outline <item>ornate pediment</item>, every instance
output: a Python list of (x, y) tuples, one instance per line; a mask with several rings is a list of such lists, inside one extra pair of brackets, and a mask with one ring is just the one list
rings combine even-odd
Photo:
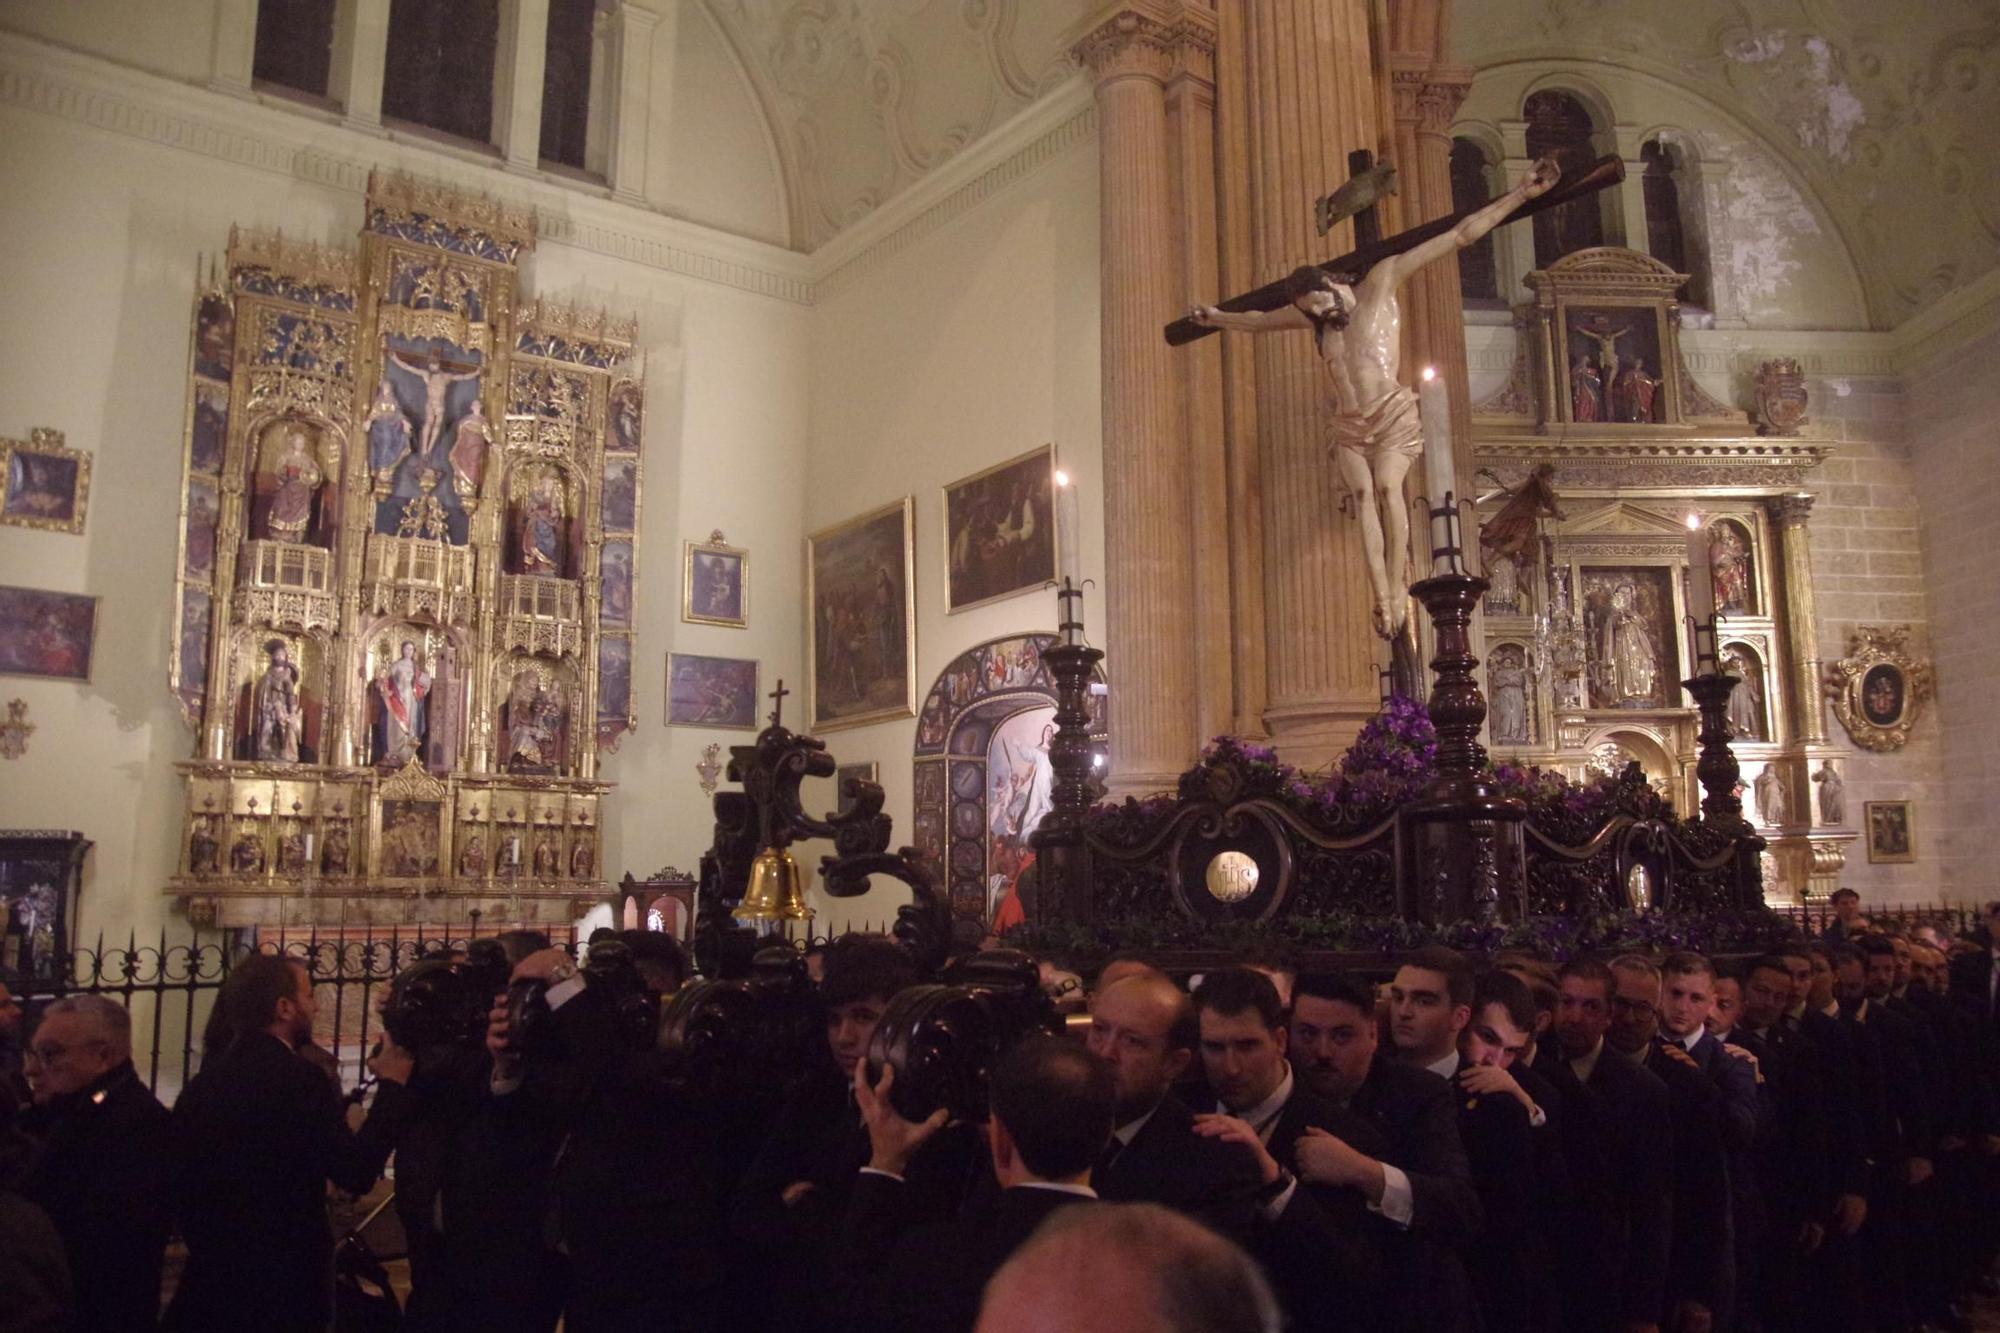
[(419, 760), (413, 758), (400, 771), (379, 786), (379, 794), (384, 800), (403, 799), (425, 801), (443, 801), (449, 790), (446, 783), (427, 772)]
[(1613, 502), (1593, 512), (1580, 515), (1564, 526), (1562, 535), (1565, 540), (1598, 535), (1659, 536), (1684, 541), (1687, 533), (1684, 514), (1669, 513), (1657, 508), (1625, 502)]

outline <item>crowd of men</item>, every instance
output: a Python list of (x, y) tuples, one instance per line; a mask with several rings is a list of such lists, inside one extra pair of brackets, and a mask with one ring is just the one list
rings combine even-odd
[[(357, 1127), (325, 1071), (300, 1058), (316, 1013), (310, 977), (296, 961), (252, 955), (223, 986), (201, 1069), (168, 1113), (134, 1074), (125, 1009), (90, 995), (49, 1004), (23, 1046), (29, 1100), (0, 1144), (0, 1330), (326, 1330), (335, 1315), (327, 1189), (367, 1192), (391, 1157), (413, 1278), (405, 1328), (587, 1333), (732, 1329), (1060, 1333), (1067, 1330), (1529, 1330), (1568, 1333), (1901, 1330), (1970, 1328), (1961, 1302), (1992, 1291), (2000, 1218), (2000, 902), (1971, 936), (1871, 928), (1845, 900), (1829, 937), (1718, 965), (1693, 951), (1550, 962), (1506, 952), (1478, 964), (1441, 947), (1408, 954), (1385, 983), (1255, 959), (1181, 983), (1141, 956), (1103, 966), (1069, 1035), (1017, 1040), (991, 1067), (986, 1117), (901, 1114), (894, 1067), (870, 1064), (870, 1042), (896, 995), (920, 979), (906, 951), (886, 938), (848, 937), (815, 961), (825, 1040), (775, 1109), (721, 1070), (702, 1077), (617, 1037), (619, 999), (545, 941), (515, 940), (513, 978), (545, 986), (544, 1030), (519, 1032), (504, 997), (489, 1014), (484, 1044), (374, 1054), (379, 1092)], [(640, 961), (648, 987), (669, 994), (686, 979), (679, 951), (657, 936)], [(186, 1265), (162, 1314), (160, 1259), (172, 1229), (186, 1242)], [(0, 1050), (24, 1026), (0, 989)]]

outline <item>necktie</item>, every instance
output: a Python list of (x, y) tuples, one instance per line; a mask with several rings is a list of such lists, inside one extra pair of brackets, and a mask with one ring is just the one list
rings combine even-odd
[(1126, 1145), (1114, 1135), (1108, 1141), (1098, 1156), (1093, 1167), (1093, 1182), (1100, 1182), (1108, 1177)]

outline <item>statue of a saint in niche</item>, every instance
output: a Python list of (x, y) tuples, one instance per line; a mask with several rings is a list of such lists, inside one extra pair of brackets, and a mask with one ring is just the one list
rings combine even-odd
[(1377, 263), (1357, 282), (1309, 265), (1292, 274), (1289, 304), (1269, 312), (1229, 313), (1212, 306), (1195, 306), (1189, 317), (1200, 326), (1250, 332), (1310, 329), (1327, 374), (1333, 412), (1328, 421), (1333, 455), (1343, 484), (1357, 504), (1374, 601), (1374, 625), (1383, 638), (1396, 639), (1408, 615), (1408, 519), (1402, 488), (1405, 475), (1423, 450), (1417, 395), (1398, 381), (1401, 353), (1398, 287), (1416, 271), (1483, 238), (1523, 203), (1548, 191), (1560, 175), (1554, 161), (1538, 161), (1521, 184), (1444, 233)]
[(523, 670), (514, 679), (507, 706), (507, 768), (516, 772), (544, 772), (552, 770), (560, 764), (559, 741), (563, 720), (563, 707), (557, 692), (542, 685), (533, 671)]
[(424, 669), (413, 641), (406, 640), (401, 643), (399, 657), (379, 672), (374, 684), (382, 705), (380, 763), (399, 767), (421, 754), (425, 728), (426, 701), (432, 681), (430, 673)]
[(1768, 826), (1778, 826), (1787, 822), (1789, 813), (1788, 804), (1788, 794), (1784, 779), (1774, 763), (1766, 766), (1758, 775), (1754, 785), (1756, 800), (1761, 822)]
[(256, 688), (253, 701), (253, 734), (252, 757), (260, 761), (299, 762), (303, 719), (299, 668), (290, 661), (288, 645), (282, 639), (272, 639), (264, 645), (270, 662)]
[(260, 873), (264, 870), (265, 857), (260, 839), (254, 831), (247, 830), (240, 834), (232, 847), (231, 854), (232, 871), (239, 875)]
[(477, 495), (485, 458), (491, 441), (489, 420), (484, 416), (482, 401), (475, 397), (458, 423), (449, 456), (456, 493), (463, 498)]
[(210, 823), (205, 817), (197, 823), (190, 838), (189, 871), (195, 874), (212, 874), (218, 870), (219, 847)]
[(553, 474), (546, 473), (539, 477), (522, 500), (518, 525), (520, 573), (556, 577), (562, 576), (562, 530), (564, 514), (564, 498), (560, 480)]
[(1750, 552), (1740, 532), (1732, 522), (1717, 522), (1709, 530), (1709, 552), (1717, 612), (1721, 614), (1746, 614), (1751, 610), (1749, 587), (1751, 564)]
[(536, 844), (533, 860), (534, 875), (538, 878), (552, 878), (558, 876), (560, 859), (558, 844), (553, 835), (544, 835)]
[(1654, 702), (1658, 666), (1644, 620), (1635, 607), (1636, 591), (1630, 582), (1619, 584), (1612, 594), (1610, 607), (1604, 619), (1600, 647), (1600, 663), (1606, 681), (1610, 707), (1644, 707)]
[(425, 394), (425, 408), (416, 452), (427, 459), (439, 439), (444, 425), (449, 388), (454, 384), (479, 378), (479, 370), (457, 373), (445, 371), (439, 353), (431, 352), (421, 367), (392, 352), (389, 357), (395, 364), (417, 377), (423, 385)]
[(587, 879), (592, 876), (594, 869), (594, 856), (587, 830), (580, 830), (573, 847), (570, 862), (570, 877), (577, 879)]
[(371, 469), (378, 478), (388, 479), (411, 449), (411, 429), (398, 401), (391, 381), (385, 376), (379, 384), (370, 407), (366, 423)]
[(1572, 420), (1578, 423), (1594, 423), (1601, 419), (1603, 378), (1589, 360), (1587, 352), (1577, 351), (1570, 373), (1572, 400)]
[(345, 822), (338, 822), (331, 825), (327, 832), (321, 855), (321, 873), (329, 875), (345, 875), (349, 870), (349, 837)]
[(486, 845), (482, 836), (475, 833), (468, 840), (461, 849), (458, 861), (457, 871), (460, 878), (483, 878), (486, 873)]
[(1727, 709), (1727, 719), (1732, 736), (1737, 739), (1759, 741), (1767, 739), (1764, 733), (1764, 690), (1760, 665), (1746, 652), (1737, 648), (1729, 648), (1724, 654), (1726, 669), (1739, 678), (1739, 684), (1731, 693)]
[(1528, 675), (1520, 654), (1510, 650), (1495, 655), (1489, 674), (1493, 700), (1491, 735), (1495, 744), (1526, 744), (1530, 741), (1527, 706)]
[(305, 428), (294, 426), (286, 429), (283, 451), (271, 470), (275, 485), (267, 517), (268, 536), (281, 541), (295, 543), (303, 541), (313, 515), (314, 502), (323, 478), (323, 472), (309, 450), (309, 442)]
[(1820, 769), (1813, 774), (1812, 780), (1819, 788), (1821, 823), (1828, 825), (1838, 825), (1845, 821), (1844, 782), (1830, 760), (1823, 760)]

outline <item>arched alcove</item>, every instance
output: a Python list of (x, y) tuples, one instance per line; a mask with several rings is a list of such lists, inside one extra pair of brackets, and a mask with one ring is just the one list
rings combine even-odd
[[(1485, 204), (1492, 196), (1491, 174), (1496, 160), (1476, 139), (1463, 135), (1452, 138), (1450, 168), (1454, 212), (1460, 212)], [(1466, 304), (1500, 305), (1501, 297), (1493, 235), (1489, 233), (1458, 253), (1461, 295)]]
[[(1570, 88), (1544, 87), (1527, 94), (1522, 107), (1527, 155), (1531, 158), (1553, 157), (1567, 180), (1582, 175), (1599, 154), (1600, 137), (1609, 127), (1609, 117), (1594, 112), (1586, 99)], [(1608, 244), (1604, 213), (1606, 192), (1576, 200), (1534, 216), (1533, 222), (1536, 267), (1546, 268), (1572, 252)]]
[[(1005, 924), (1020, 876), (1035, 860), (1028, 840), (1046, 811), (1052, 773), (1048, 768), (1047, 737), (1057, 703), (1054, 682), (1040, 654), (1057, 642), (1051, 634), (1024, 634), (992, 639), (960, 654), (938, 676), (920, 709), (913, 763), (915, 846), (942, 873), (957, 917)], [(1091, 698), (1092, 732), (1101, 756), (1108, 737), (1105, 687), (1101, 678), (1093, 680)]]

